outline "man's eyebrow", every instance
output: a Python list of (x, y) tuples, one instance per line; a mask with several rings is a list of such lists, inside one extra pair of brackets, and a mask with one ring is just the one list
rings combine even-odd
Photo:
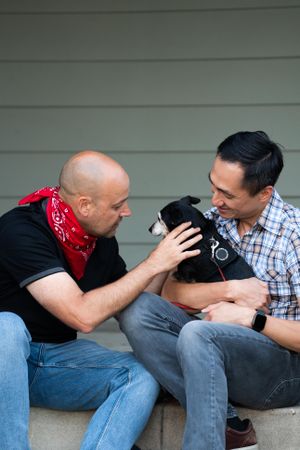
[(113, 207), (115, 207), (121, 205), (127, 201), (129, 197), (127, 197), (123, 199), (114, 204), (113, 203)]
[(211, 178), (211, 174), (209, 171), (208, 178), (210, 183), (218, 189), (218, 191), (219, 191), (229, 196), (233, 196), (233, 194), (232, 193), (228, 191), (218, 187), (214, 185), (214, 184)]

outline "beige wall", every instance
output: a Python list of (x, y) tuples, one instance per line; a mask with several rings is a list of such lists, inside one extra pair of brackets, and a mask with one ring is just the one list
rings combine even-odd
[(56, 185), (59, 168), (71, 153), (86, 148), (102, 149), (124, 164), (132, 179), (131, 200), (134, 216), (123, 223), (118, 235), (122, 253), (130, 266), (147, 255), (155, 240), (147, 231), (158, 209), (168, 201), (184, 194), (200, 195), (204, 210), (209, 206), (210, 191), (207, 176), (217, 144), (234, 131), (264, 129), (274, 140), (283, 144), (286, 167), (278, 185), (279, 190), (288, 201), (300, 206), (300, 190), (298, 185), (300, 160), (300, 0), (180, 0), (93, 0), (54, 0), (47, 2), (24, 0), (0, 0), (0, 213), (13, 206), (21, 196), (45, 184)]

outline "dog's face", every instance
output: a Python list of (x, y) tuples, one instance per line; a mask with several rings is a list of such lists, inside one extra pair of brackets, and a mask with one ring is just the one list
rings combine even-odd
[[(148, 230), (154, 235), (160, 235), (164, 236), (184, 222), (190, 221), (192, 227), (200, 227), (202, 239), (191, 248), (200, 248), (200, 254), (191, 258), (185, 260), (180, 263), (175, 273), (173, 274), (178, 281), (191, 282), (218, 281), (226, 279), (237, 279), (248, 278), (254, 276), (253, 270), (235, 251), (228, 242), (218, 232), (213, 221), (208, 219), (196, 208), (192, 205), (199, 203), (200, 199), (194, 197), (186, 196), (177, 201), (172, 202), (166, 205), (158, 214), (158, 220)], [(222, 267), (222, 278), (219, 271)]]
[(207, 223), (207, 220), (200, 211), (192, 206), (193, 204), (197, 204), (201, 201), (199, 198), (188, 196), (186, 196), (177, 201), (174, 201), (166, 205), (162, 210), (158, 212), (158, 217), (157, 221), (152, 224), (149, 230), (153, 235), (160, 236), (165, 236), (171, 231), (182, 223), (190, 221), (192, 222), (192, 226), (204, 228)]

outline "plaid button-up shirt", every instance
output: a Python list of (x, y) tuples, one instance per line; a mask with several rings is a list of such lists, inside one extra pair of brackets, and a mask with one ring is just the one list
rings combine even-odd
[(272, 197), (255, 224), (241, 239), (238, 233), (236, 219), (225, 219), (220, 216), (216, 208), (210, 209), (205, 215), (214, 221), (220, 234), (229, 241), (235, 250), (252, 266), (257, 278), (268, 283), (269, 291), (271, 296), (270, 313), (275, 317), (292, 320), (300, 320), (300, 274), (299, 270), (300, 264), (300, 210), (284, 202), (274, 188)]

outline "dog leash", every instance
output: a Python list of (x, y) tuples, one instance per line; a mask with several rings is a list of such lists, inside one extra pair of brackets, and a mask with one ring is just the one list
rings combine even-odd
[[(223, 281), (227, 281), (226, 280), (225, 276), (221, 268), (215, 258), (215, 250), (219, 245), (219, 241), (217, 241), (213, 236), (210, 240), (212, 241), (211, 248), (211, 261), (216, 265), (221, 277)], [(199, 310), (176, 302), (172, 302), (172, 304), (181, 308), (182, 309), (191, 311), (197, 311)]]
[(217, 267), (221, 277), (223, 281), (227, 281), (222, 270), (215, 259), (211, 258), (211, 261), (215, 263)]
[(219, 245), (219, 241), (217, 241), (213, 236), (210, 238), (211, 242), (211, 260), (217, 267), (223, 281), (226, 281), (226, 279), (222, 270), (215, 258), (215, 251)]

